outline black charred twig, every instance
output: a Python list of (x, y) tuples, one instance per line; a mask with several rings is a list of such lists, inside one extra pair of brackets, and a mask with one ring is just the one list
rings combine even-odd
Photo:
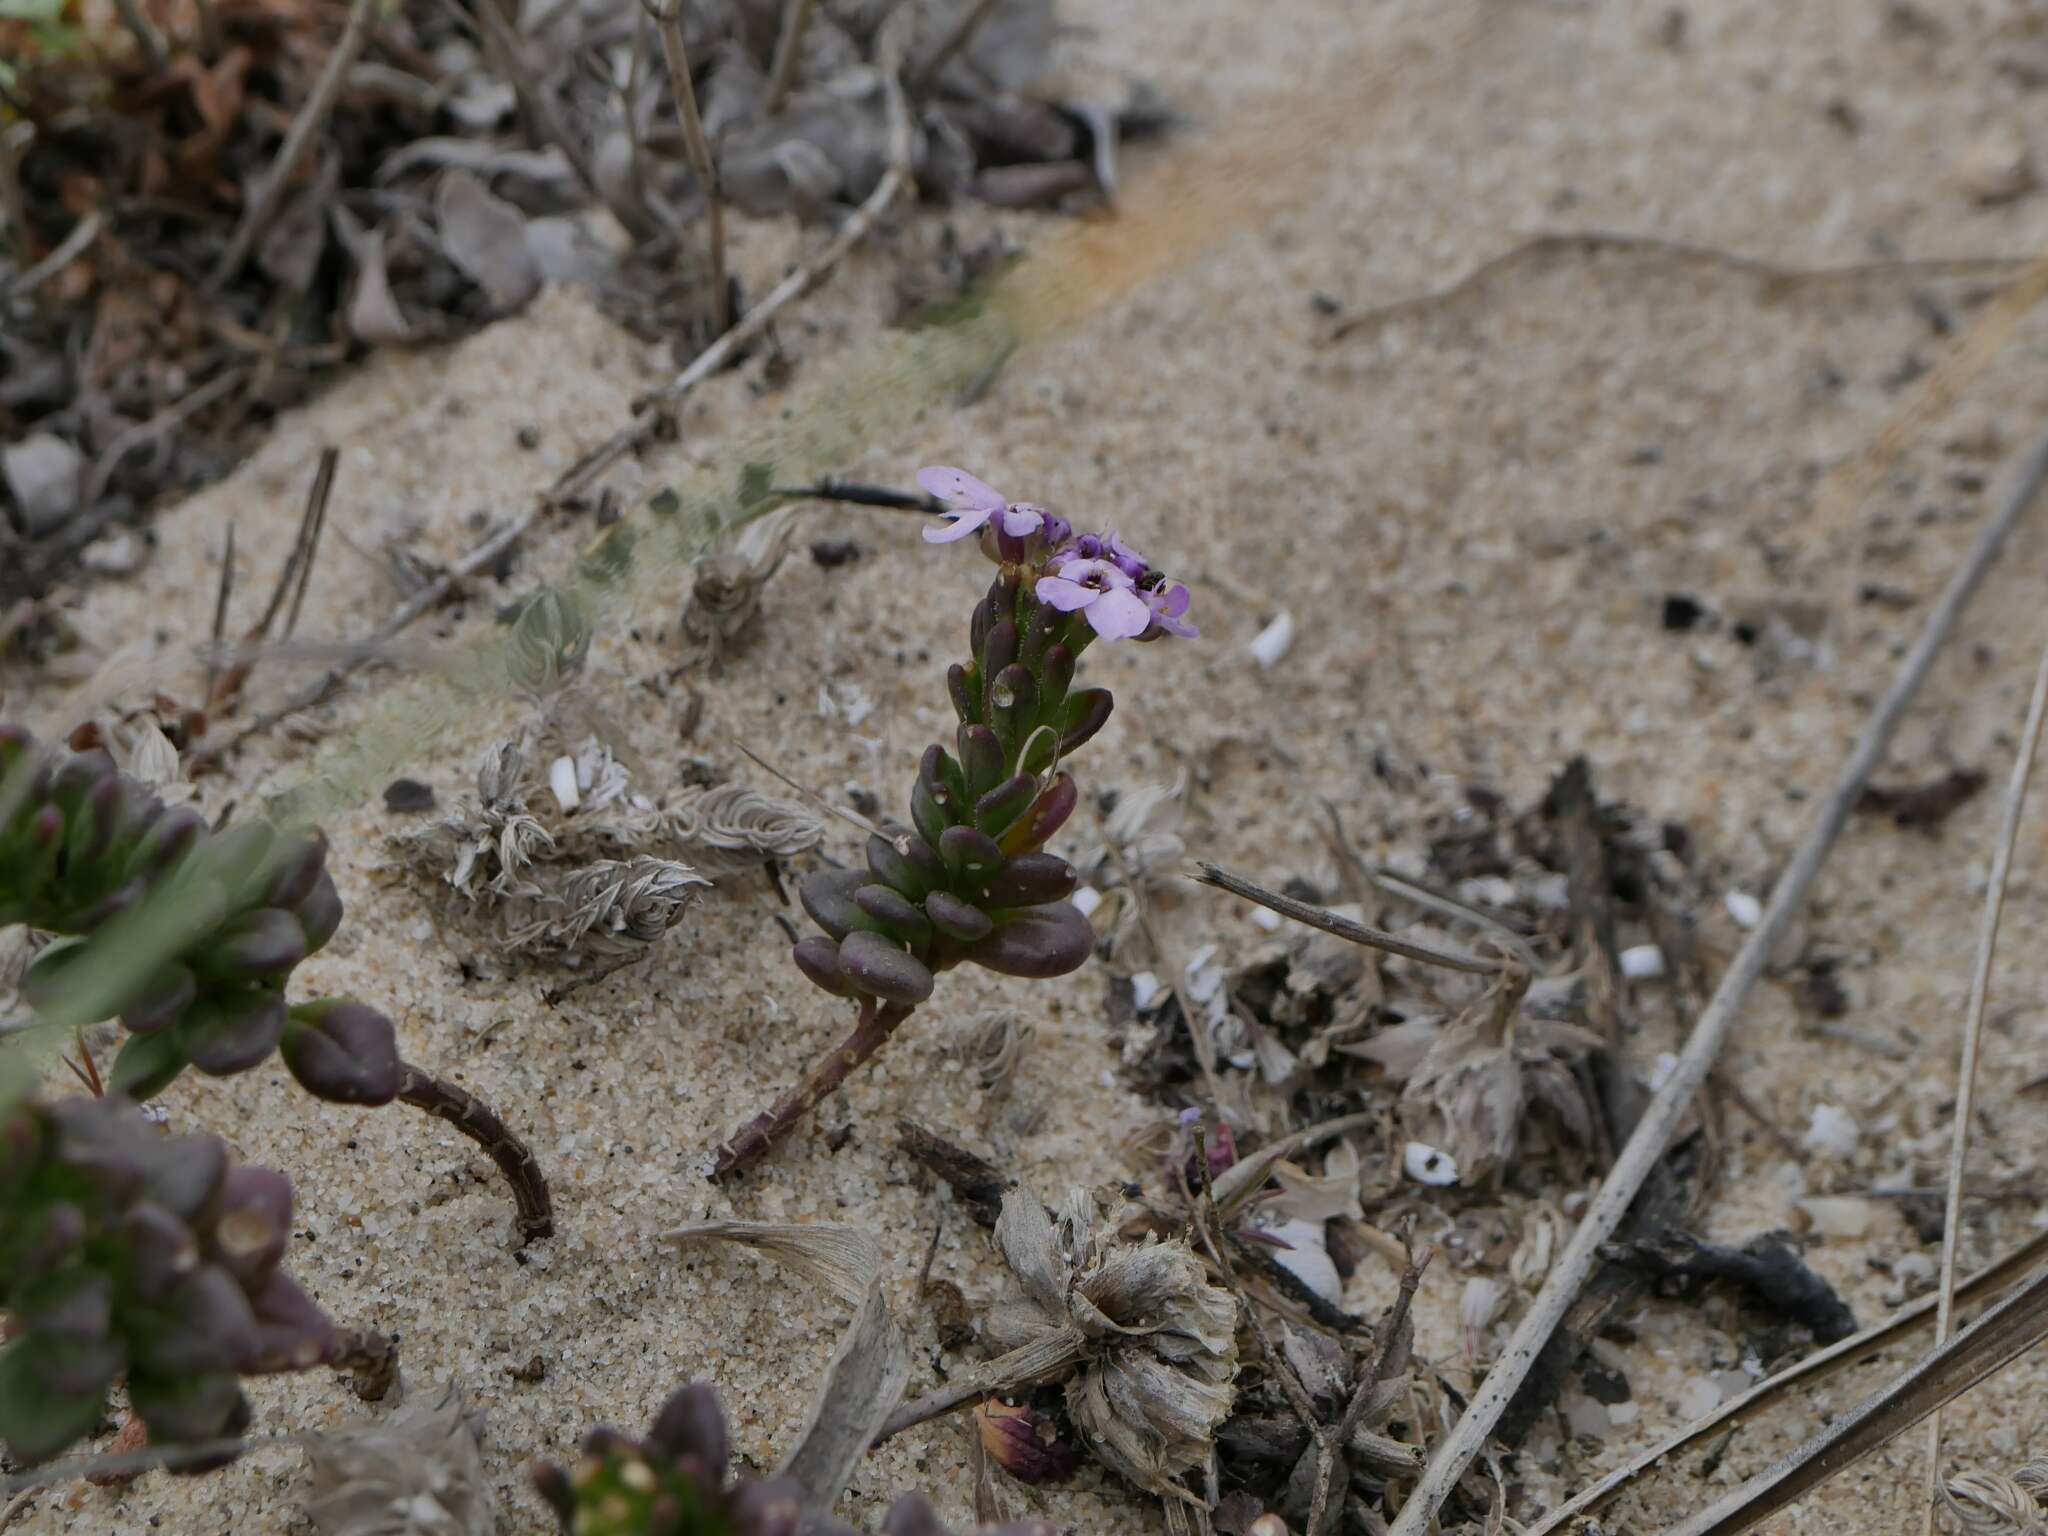
[(644, 7), (656, 25), (688, 156), (705, 199), (713, 335), (722, 337), (730, 327), (730, 299), (726, 275), (723, 195), (716, 163), (699, 111), (681, 27), (681, 0), (643, 0)]
[(1857, 1331), (1854, 1313), (1785, 1240), (1762, 1235), (1739, 1247), (1704, 1242), (1685, 1232), (1668, 1231), (1655, 1238), (1608, 1245), (1608, 1257), (1657, 1278), (1701, 1282), (1728, 1280), (1740, 1285), (1759, 1308), (1808, 1329), (1821, 1344), (1835, 1343)]
[(710, 1179), (717, 1183), (750, 1166), (843, 1084), (849, 1075), (882, 1048), (913, 1009), (897, 1004), (878, 1004), (874, 997), (864, 997), (853, 1033), (814, 1067), (801, 1084), (743, 1126), (718, 1148)]
[(224, 252), (210, 274), (205, 290), (217, 294), (241, 269), (258, 240), (270, 224), (298, 167), (331, 113), (350, 70), (365, 46), (378, 18), (378, 0), (353, 0), (342, 35), (327, 59), (312, 91), (291, 125), (273, 163), (237, 225)]
[(518, 1212), (517, 1223), (522, 1244), (553, 1235), (551, 1200), (546, 1180), (528, 1148), (491, 1109), (466, 1090), (402, 1061), (399, 1100), (445, 1121), (484, 1149), (510, 1184)]
[(772, 116), (780, 111), (792, 88), (801, 54), (801, 44), (815, 6), (815, 0), (786, 0), (763, 107), (766, 115)]
[(1772, 952), (1799, 910), (1873, 770), (1882, 759), (1908, 706), (2012, 528), (2048, 477), (2048, 434), (2042, 435), (2020, 461), (2006, 494), (1963, 559), (1815, 813), (1807, 833), (1774, 889), (1762, 922), (1750, 932), (1691, 1031), (1674, 1069), (1654, 1095), (1569, 1243), (1466, 1411), (1433, 1456), (1423, 1478), (1404, 1505), (1390, 1536), (1422, 1536), (1472, 1460), (1480, 1453), (1546, 1340), (1559, 1323), (1666, 1148), (1716, 1060), (1729, 1031)]
[(230, 520), (225, 535), (221, 569), (211, 627), (203, 696), (210, 703), (216, 697), (225, 628), (234, 582), (236, 542), (236, 524)]
[(1504, 968), (1499, 960), (1424, 945), (1360, 923), (1330, 911), (1266, 889), (1210, 863), (1201, 863), (1197, 882), (1218, 888), (1289, 918), (1351, 942), (1422, 962), (1473, 974), (1496, 974)]
[(827, 479), (806, 487), (772, 488), (768, 494), (775, 497), (837, 502), (938, 515), (947, 510), (945, 502), (928, 494), (903, 492), (887, 488)]

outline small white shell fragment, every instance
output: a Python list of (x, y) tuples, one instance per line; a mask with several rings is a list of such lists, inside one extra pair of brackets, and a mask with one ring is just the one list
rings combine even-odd
[(1648, 1079), (1648, 1086), (1653, 1093), (1661, 1091), (1677, 1068), (1679, 1059), (1674, 1053), (1666, 1052), (1658, 1055)]
[(565, 753), (551, 762), (549, 770), (550, 788), (564, 814), (573, 811), (582, 803), (575, 760)]
[(1091, 915), (1100, 905), (1103, 899), (1102, 894), (1093, 887), (1081, 886), (1070, 897), (1071, 904), (1085, 917)]
[(1281, 915), (1267, 908), (1254, 906), (1249, 909), (1250, 920), (1267, 932), (1275, 932), (1279, 930), (1283, 922)]
[(1134, 1006), (1140, 1012), (1148, 1010), (1160, 996), (1163, 990), (1163, 983), (1157, 975), (1149, 971), (1140, 971), (1131, 976)]
[(1460, 1321), (1469, 1332), (1477, 1334), (1488, 1328), (1499, 1313), (1506, 1298), (1506, 1287), (1501, 1280), (1488, 1276), (1474, 1276), (1468, 1279), (1460, 1299)]
[(1206, 1004), (1219, 995), (1226, 979), (1224, 968), (1214, 961), (1220, 945), (1212, 943), (1199, 948), (1189, 959), (1185, 968), (1189, 1001), (1198, 1004)]
[(1677, 1395), (1676, 1403), (1679, 1419), (1688, 1422), (1699, 1419), (1719, 1406), (1722, 1398), (1721, 1387), (1713, 1380), (1704, 1376), (1694, 1376), (1687, 1379)]
[(1657, 979), (1665, 974), (1665, 959), (1660, 948), (1654, 944), (1641, 944), (1624, 949), (1618, 957), (1621, 971), (1626, 978), (1637, 980)]
[(1875, 1220), (1876, 1208), (1873, 1202), (1855, 1197), (1811, 1197), (1798, 1202), (1796, 1211), (1807, 1227), (1825, 1238), (1860, 1239), (1868, 1233)]
[(1403, 1167), (1408, 1177), (1422, 1184), (1438, 1187), (1447, 1187), (1458, 1183), (1459, 1171), (1455, 1160), (1447, 1153), (1418, 1141), (1410, 1141), (1404, 1146)]
[(1837, 1106), (1823, 1103), (1813, 1106), (1810, 1125), (1801, 1143), (1804, 1149), (1819, 1155), (1847, 1160), (1855, 1154), (1861, 1138), (1861, 1128), (1852, 1114)]
[(1323, 1300), (1335, 1304), (1342, 1298), (1343, 1283), (1326, 1248), (1323, 1222), (1296, 1219), (1267, 1229), (1270, 1235), (1290, 1245), (1285, 1249), (1271, 1249), (1274, 1261), (1294, 1275)]
[(1269, 670), (1285, 657), (1292, 645), (1296, 630), (1295, 622), (1290, 612), (1283, 610), (1251, 640), (1248, 650), (1261, 669)]
[(1762, 906), (1756, 897), (1738, 890), (1729, 890), (1724, 897), (1724, 904), (1732, 920), (1743, 929), (1754, 929), (1761, 920)]

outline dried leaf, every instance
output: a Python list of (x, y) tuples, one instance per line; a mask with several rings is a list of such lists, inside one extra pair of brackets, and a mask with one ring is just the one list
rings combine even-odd
[(498, 1526), (491, 1488), (480, 1453), (481, 1414), (467, 1408), (461, 1391), (452, 1381), (438, 1398), (420, 1397), (388, 1419), (358, 1423), (337, 1433), (308, 1436), (314, 1498), (306, 1510), (320, 1536), (493, 1536)]
[(539, 268), (526, 244), (526, 217), (511, 204), (493, 195), (478, 178), (465, 170), (451, 169), (441, 176), (435, 195), (435, 211), (443, 246), (450, 260), (485, 292), (493, 313), (506, 314), (523, 307), (541, 287)]
[(784, 1457), (775, 1474), (798, 1483), (813, 1510), (828, 1510), (850, 1482), (852, 1473), (901, 1397), (910, 1376), (907, 1342), (890, 1313), (883, 1287), (887, 1264), (872, 1232), (839, 1224), (785, 1224), (716, 1220), (689, 1224), (664, 1235), (678, 1245), (711, 1240), (745, 1245), (784, 1263), (855, 1307), (855, 1317), (833, 1353), (795, 1444)]

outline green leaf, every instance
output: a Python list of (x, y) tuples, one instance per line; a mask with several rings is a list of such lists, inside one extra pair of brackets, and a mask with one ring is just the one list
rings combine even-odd
[(30, 1338), (21, 1338), (0, 1351), (0, 1440), (22, 1461), (32, 1463), (53, 1457), (91, 1430), (99, 1416), (103, 1395), (98, 1391), (68, 1395), (48, 1391), (35, 1370)]
[(24, 21), (31, 23), (54, 23), (61, 17), (66, 0), (0, 0), (0, 19)]

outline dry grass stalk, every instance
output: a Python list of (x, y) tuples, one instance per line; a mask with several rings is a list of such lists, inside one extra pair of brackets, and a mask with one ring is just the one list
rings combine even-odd
[(729, 290), (726, 276), (723, 196), (716, 164), (698, 107), (681, 26), (681, 0), (644, 0), (646, 10), (656, 25), (690, 162), (705, 197), (713, 335), (722, 337), (730, 327)]
[[(2043, 648), (2002, 809), (2002, 823), (1988, 883), (1961, 1050), (1945, 1201), (1945, 1221), (1935, 1338), (1938, 1346), (1951, 1335), (1965, 1170), (1974, 1115), (1974, 1096), (1993, 964), (2017, 836), (2048, 705), (2048, 648)], [(1929, 1419), (1927, 1461), (1927, 1498), (1922, 1530), (1931, 1532), (1940, 1485), (1941, 1413), (1938, 1406)]]

